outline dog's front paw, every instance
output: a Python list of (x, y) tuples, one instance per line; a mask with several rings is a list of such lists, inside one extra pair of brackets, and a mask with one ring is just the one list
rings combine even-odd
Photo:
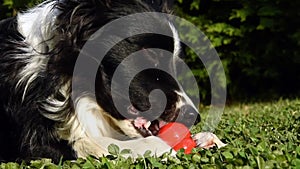
[(199, 147), (207, 149), (214, 147), (215, 145), (219, 148), (226, 146), (228, 144), (223, 143), (215, 134), (208, 132), (200, 132), (200, 133), (193, 135), (193, 139), (194, 139), (197, 145), (197, 147)]

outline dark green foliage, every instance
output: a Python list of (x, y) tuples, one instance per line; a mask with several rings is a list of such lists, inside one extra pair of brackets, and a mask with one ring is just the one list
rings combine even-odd
[[(243, 0), (239, 1), (235, 0), (178, 0), (177, 13), (191, 21), (199, 27), (213, 44), (216, 48), (223, 62), (227, 76), (229, 95), (230, 99), (234, 100), (258, 98), (269, 99), (285, 96), (299, 95), (300, 77), (300, 26), (299, 13), (300, 1), (282, 0), (259, 0), (253, 1)], [(201, 66), (197, 65), (190, 59), (189, 61), (199, 79), (200, 83), (207, 89), (201, 93), (209, 91), (209, 85), (207, 88), (207, 80), (205, 72)], [(192, 53), (189, 53), (190, 58), (196, 58)]]
[(33, 6), (38, 3), (44, 1), (42, 0), (0, 0), (0, 19), (2, 19), (16, 15), (16, 13), (19, 11), (23, 11), (21, 10), (26, 9)]

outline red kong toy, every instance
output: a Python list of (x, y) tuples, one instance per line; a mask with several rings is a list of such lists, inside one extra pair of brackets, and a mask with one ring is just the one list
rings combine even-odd
[(196, 145), (195, 141), (191, 138), (191, 134), (188, 128), (184, 125), (180, 123), (172, 122), (163, 126), (160, 130), (158, 136), (174, 149), (176, 151), (177, 151), (182, 148), (184, 149), (186, 154), (192, 153), (191, 152), (191, 151)]

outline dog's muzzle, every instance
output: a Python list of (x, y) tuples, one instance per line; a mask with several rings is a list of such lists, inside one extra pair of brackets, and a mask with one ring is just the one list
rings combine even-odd
[[(199, 123), (201, 119), (199, 113), (193, 106), (189, 105), (183, 105), (182, 107), (177, 110), (177, 113), (173, 113), (172, 118), (168, 119), (164, 119), (164, 117), (161, 117), (150, 122), (146, 118), (142, 117), (137, 117), (133, 122), (134, 127), (139, 131), (142, 136), (146, 137), (152, 135), (157, 135), (161, 127), (162, 127), (169, 122), (176, 122), (181, 123), (189, 127), (193, 126), (195, 124)], [(134, 107), (130, 107), (130, 112), (135, 112), (136, 110)]]

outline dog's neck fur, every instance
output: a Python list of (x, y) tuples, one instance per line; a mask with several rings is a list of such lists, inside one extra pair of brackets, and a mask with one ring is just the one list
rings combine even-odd
[(77, 153), (78, 157), (85, 157), (90, 154), (99, 156), (100, 155), (107, 154), (107, 147), (103, 147), (103, 140), (109, 139), (124, 140), (140, 138), (142, 137), (135, 129), (132, 124), (130, 120), (117, 120), (112, 117), (101, 108), (99, 106), (95, 100), (89, 96), (85, 96), (80, 98), (76, 103), (75, 113), (70, 120), (64, 126), (59, 134), (63, 139), (67, 140), (74, 145), (74, 149)]

